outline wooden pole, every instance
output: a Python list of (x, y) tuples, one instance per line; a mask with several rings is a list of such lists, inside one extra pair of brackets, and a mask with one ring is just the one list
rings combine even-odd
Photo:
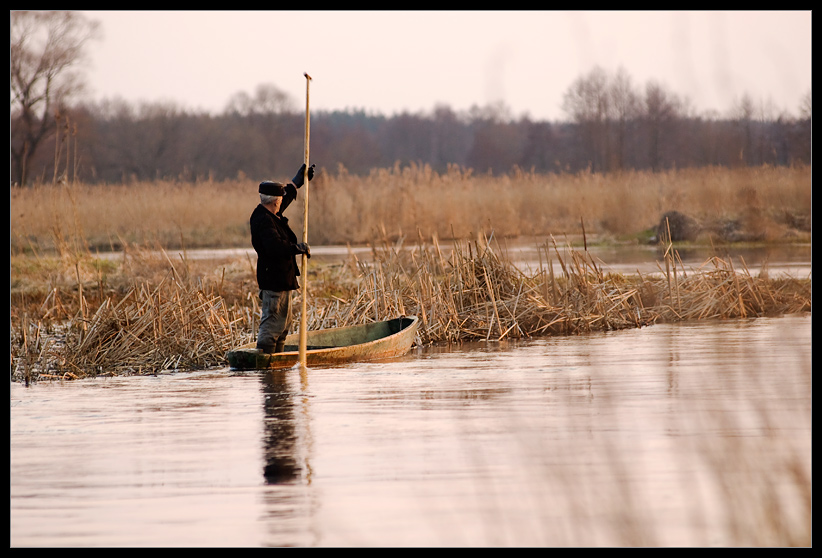
[[(304, 160), (305, 168), (303, 182), (303, 186), (305, 190), (304, 199), (304, 208), (303, 233), (302, 242), (308, 243), (308, 235), (309, 197), (309, 177), (308, 179), (309, 159), (310, 120), (309, 103), (309, 89), (311, 78), (307, 73), (303, 73), (306, 79), (306, 99), (305, 122), (304, 153)], [(302, 253), (301, 270), (301, 281), (302, 285), (301, 306), (301, 318), (299, 342), (299, 360), (302, 367), (306, 368), (307, 361), (306, 357), (307, 339), (307, 255)]]

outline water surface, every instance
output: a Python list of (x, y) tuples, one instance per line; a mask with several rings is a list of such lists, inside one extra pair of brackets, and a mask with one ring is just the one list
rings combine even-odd
[[(796, 244), (704, 246), (678, 247), (676, 252), (686, 271), (699, 270), (712, 256), (731, 262), (735, 269), (757, 275), (764, 270), (771, 276), (784, 275), (800, 278), (810, 277), (812, 262), (812, 244)], [(586, 248), (597, 264), (606, 272), (629, 274), (641, 273), (646, 274), (664, 271), (664, 249), (656, 245), (626, 244), (592, 245)], [(491, 237), (491, 247), (525, 272), (533, 272), (548, 264), (547, 257), (551, 258), (555, 273), (561, 274), (562, 270), (555, 248), (549, 237), (526, 237), (511, 239), (496, 239)], [(373, 249), (366, 245), (338, 246), (318, 246), (311, 247), (312, 257), (311, 262), (340, 262), (352, 258), (364, 261), (372, 261)], [(235, 259), (254, 261), (257, 256), (251, 247), (243, 249), (202, 249), (182, 251), (169, 250), (170, 257), (183, 257), (193, 260), (211, 260), (223, 262)], [(567, 239), (556, 238), (559, 257), (567, 258), (569, 248)], [(438, 244), (447, 258), (454, 245), (448, 241), (442, 241)], [(101, 253), (99, 257), (122, 258), (122, 252)], [(574, 249), (579, 252), (584, 251), (577, 238)], [(411, 249), (419, 248), (416, 244), (406, 243), (401, 245)], [(429, 242), (426, 247), (433, 248)]]
[(122, 377), (10, 385), (10, 538), (12, 547), (77, 546), (667, 546), (754, 546), (810, 543), (811, 413), (811, 316), (672, 324), (608, 333), (447, 347), (415, 348), (409, 355), (387, 362), (276, 372), (233, 372), (226, 368), (146, 377)]

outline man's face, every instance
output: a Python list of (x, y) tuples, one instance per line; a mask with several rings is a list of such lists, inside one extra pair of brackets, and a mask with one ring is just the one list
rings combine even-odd
[(274, 205), (274, 214), (278, 211), (281, 206), (283, 198), (282, 196), (277, 196), (275, 197), (274, 197), (272, 202)]

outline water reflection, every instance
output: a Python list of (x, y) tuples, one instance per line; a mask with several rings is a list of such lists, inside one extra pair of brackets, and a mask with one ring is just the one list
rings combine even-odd
[(295, 396), (289, 388), (286, 371), (277, 370), (259, 373), (262, 385), (264, 416), (264, 460), (263, 475), (267, 484), (278, 484), (292, 482), (301, 478), (302, 470), (296, 459), (297, 436), (295, 424)]
[(312, 472), (310, 463), (312, 446), (308, 389), (308, 370), (291, 370), (258, 371), (263, 408), (262, 469), (266, 489), (261, 495), (262, 511), (261, 522), (265, 533), (261, 546), (280, 547), (305, 547), (320, 545), (322, 537), (321, 529), (315, 527), (317, 512), (320, 506), (320, 499), (316, 491), (312, 489)]

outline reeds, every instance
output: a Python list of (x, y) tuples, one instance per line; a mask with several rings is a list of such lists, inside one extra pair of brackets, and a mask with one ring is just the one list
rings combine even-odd
[(114, 373), (121, 370), (153, 373), (161, 370), (206, 368), (221, 364), (226, 351), (247, 339), (247, 332), (243, 327), (244, 315), (230, 312), (220, 297), (205, 294), (201, 290), (188, 288), (171, 275), (154, 288), (144, 284), (134, 288), (117, 305), (107, 298), (87, 320), (75, 324), (66, 340), (65, 365), (79, 374), (95, 371), (99, 373)]
[[(565, 235), (578, 234), (582, 218), (590, 235), (634, 238), (657, 225), (664, 212), (675, 210), (691, 215), (709, 227), (732, 220), (760, 240), (779, 241), (789, 235), (810, 237), (812, 167), (703, 168), (658, 172), (543, 174), (518, 170), (497, 177), (453, 166), (441, 174), (424, 165), (397, 166), (374, 170), (367, 176), (352, 176), (343, 169), (321, 169), (311, 184), (310, 244), (366, 243), (383, 227), (391, 239), (414, 236), (419, 229), (425, 237), (464, 238), (476, 231), (490, 232), (490, 222), (499, 237)], [(249, 246), (248, 217), (258, 201), (257, 184), (262, 179), (286, 180), (290, 177), (244, 177), (223, 182), (205, 180), (192, 184), (163, 181), (118, 185), (73, 184), (10, 189), (11, 251), (52, 248), (55, 231), (70, 242), (106, 250), (126, 243), (149, 244), (156, 241), (167, 247), (224, 247)], [(301, 195), (288, 212), (295, 230), (302, 229), (303, 201)]]
[[(309, 330), (373, 322), (402, 315), (418, 315), (421, 321), (417, 344), (487, 341), (635, 328), (663, 322), (741, 318), (811, 311), (811, 279), (753, 277), (743, 262), (738, 270), (731, 260), (713, 257), (697, 270), (687, 271), (670, 245), (656, 275), (603, 273), (603, 267), (588, 251), (559, 246), (553, 236), (540, 247), (540, 268), (528, 275), (513, 265), (493, 237), (480, 234), (476, 239), (456, 241), (445, 250), (435, 235), (429, 243), (419, 234), (416, 246), (406, 247), (403, 240), (374, 242), (371, 261), (359, 261), (351, 254), (348, 264), (315, 268), (309, 276)], [(101, 278), (84, 289), (80, 263), (66, 259), (76, 275), (76, 288), (49, 286), (40, 304), (12, 309), (11, 356), (12, 378), (61, 377), (199, 369), (223, 365), (226, 351), (255, 338), (259, 311), (252, 261), (233, 267), (227, 278), (225, 264), (210, 278), (194, 272), (184, 256), (176, 265), (162, 250), (155, 257), (136, 250), (124, 263), (131, 285), (106, 291)]]
[[(529, 276), (508, 261), (500, 248), (492, 249), (492, 240), (481, 236), (473, 241), (457, 241), (446, 256), (435, 236), (430, 245), (421, 242), (413, 249), (403, 249), (386, 241), (374, 250), (374, 265), (362, 267), (361, 286), (354, 300), (338, 310), (336, 320), (330, 319), (332, 312), (325, 308), (323, 324), (346, 325), (371, 321), (398, 314), (417, 314), (421, 320), (420, 336), (422, 343), (452, 342), (576, 334), (647, 326), (656, 323), (692, 320), (740, 318), (811, 311), (811, 282), (788, 278), (774, 280), (752, 276), (744, 265), (741, 271), (734, 269), (732, 261), (714, 257), (697, 270), (687, 273), (673, 248), (664, 255), (665, 270), (653, 276), (606, 274), (588, 250), (561, 249), (553, 238), (542, 246), (541, 257), (545, 264)], [(554, 259), (562, 272), (555, 273)]]
[(32, 377), (71, 379), (94, 375), (113, 375), (126, 373), (149, 374), (167, 370), (203, 369), (222, 364), (225, 352), (234, 346), (248, 341), (248, 322), (253, 321), (246, 310), (238, 308), (229, 309), (222, 298), (185, 284), (172, 271), (157, 285), (137, 284), (117, 302), (108, 296), (92, 313), (86, 313), (84, 304), (80, 303), (80, 311), (52, 331), (51, 336), (43, 336), (45, 316), (35, 324), (25, 315), (16, 340), (17, 354), (12, 356), (13, 371), (29, 382)]

